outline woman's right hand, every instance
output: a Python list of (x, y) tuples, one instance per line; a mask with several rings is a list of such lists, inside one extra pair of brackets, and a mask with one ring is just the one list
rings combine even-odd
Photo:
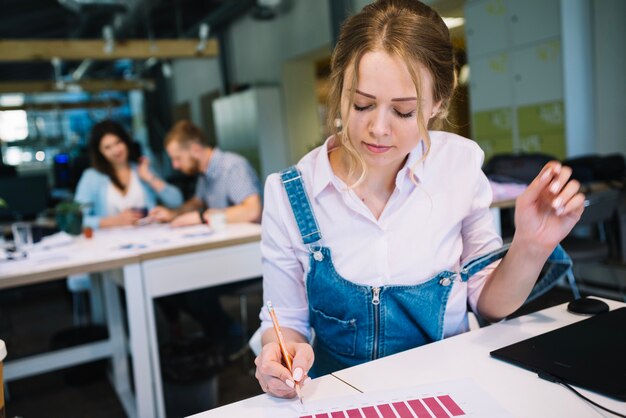
[(282, 362), (282, 355), (278, 343), (274, 342), (269, 342), (263, 346), (262, 351), (255, 360), (256, 370), (255, 375), (263, 391), (273, 396), (284, 398), (292, 398), (296, 395), (295, 384), (299, 384), (301, 387), (309, 381), (308, 372), (313, 364), (314, 360), (314, 355), (312, 347), (308, 343), (290, 342), (286, 343), (287, 351), (292, 355), (293, 375), (289, 370)]
[(115, 216), (117, 225), (120, 226), (134, 225), (142, 216), (141, 212), (131, 209), (126, 209)]

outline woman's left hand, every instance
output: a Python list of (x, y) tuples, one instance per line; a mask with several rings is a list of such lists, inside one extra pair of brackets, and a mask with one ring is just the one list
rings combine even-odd
[(515, 222), (516, 228), (515, 239), (529, 247), (550, 253), (562, 239), (566, 237), (580, 218), (583, 211), (585, 198), (583, 194), (579, 192), (580, 186), (579, 182), (575, 180), (570, 180), (572, 169), (555, 161), (548, 162), (523, 194), (517, 198), (515, 209)]

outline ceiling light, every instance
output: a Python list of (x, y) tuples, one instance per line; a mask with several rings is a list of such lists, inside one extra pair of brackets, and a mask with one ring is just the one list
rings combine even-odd
[(13, 106), (22, 106), (24, 103), (24, 95), (22, 94), (6, 94), (0, 96), (0, 106), (6, 107)]

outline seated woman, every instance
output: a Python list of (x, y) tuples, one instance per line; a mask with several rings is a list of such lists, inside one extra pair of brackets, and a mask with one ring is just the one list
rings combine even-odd
[[(496, 322), (518, 309), (533, 293), (547, 290), (572, 264), (557, 244), (568, 234), (583, 212), (585, 199), (576, 180), (570, 180), (571, 170), (555, 161), (549, 162), (516, 201), (515, 220), (516, 230), (510, 247), (504, 247), (494, 228), (489, 209), (492, 197), (488, 182), (481, 170), (484, 154), (476, 143), (455, 134), (434, 129), (446, 117), (456, 82), (454, 57), (448, 29), (439, 14), (419, 0), (377, 0), (344, 21), (331, 61), (330, 87), (328, 98), (328, 125), (334, 132), (323, 145), (306, 154), (296, 166), (269, 176), (265, 185), (262, 239), (264, 298), (271, 301), (280, 320), (287, 353), (293, 357), (291, 370), (283, 365), (281, 352), (267, 307), (261, 310), (263, 348), (256, 360), (256, 376), (263, 391), (278, 397), (292, 397), (309, 376), (319, 376), (429, 343), (467, 331), (468, 306), (483, 319)], [(536, 282), (547, 260), (552, 264), (540, 281)]]
[(158, 200), (166, 206), (174, 208), (182, 204), (182, 194), (177, 188), (165, 182), (154, 174), (146, 157), (140, 157), (136, 151), (130, 136), (119, 123), (109, 120), (98, 122), (92, 129), (89, 142), (89, 150), (92, 168), (87, 169), (82, 175), (77, 186), (75, 201), (86, 205), (83, 214), (83, 225), (94, 229), (135, 224), (142, 217), (146, 215), (148, 210), (156, 206)]

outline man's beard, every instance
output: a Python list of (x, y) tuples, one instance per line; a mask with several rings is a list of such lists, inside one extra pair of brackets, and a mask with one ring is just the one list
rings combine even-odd
[(201, 162), (197, 159), (193, 158), (192, 160), (192, 164), (191, 166), (188, 174), (193, 176), (201, 174), (200, 163)]

